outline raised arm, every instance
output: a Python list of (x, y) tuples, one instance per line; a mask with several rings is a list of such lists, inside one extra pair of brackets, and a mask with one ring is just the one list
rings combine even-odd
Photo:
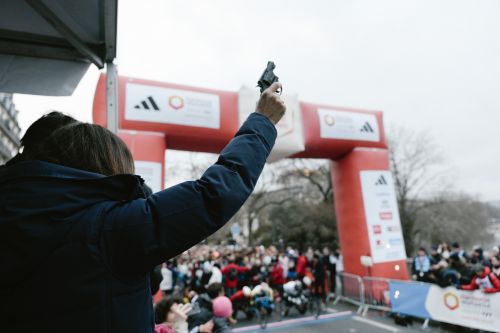
[(257, 112), (250, 115), (230, 143), (225, 147), (216, 163), (206, 170), (200, 179), (183, 183), (152, 195), (146, 199), (135, 200), (127, 203), (116, 203), (104, 206), (102, 217), (105, 222), (100, 245), (105, 256), (114, 270), (147, 272), (154, 266), (188, 249), (219, 229), (239, 210), (253, 190), (275, 141), (277, 133), (274, 124), (283, 116), (285, 109), (284, 104), (277, 94), (273, 93), (281, 84), (276, 83), (263, 93), (257, 107)]

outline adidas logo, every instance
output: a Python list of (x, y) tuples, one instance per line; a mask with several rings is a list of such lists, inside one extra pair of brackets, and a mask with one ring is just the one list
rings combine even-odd
[(133, 107), (136, 109), (140, 109), (149, 110), (160, 111), (159, 107), (158, 106), (152, 97), (153, 96), (150, 96), (143, 100), (138, 104)]
[(360, 130), (361, 132), (374, 133), (374, 129), (372, 127), (369, 122), (366, 122)]
[(386, 185), (388, 184), (384, 176), (382, 175), (381, 175), (376, 182), (375, 185)]

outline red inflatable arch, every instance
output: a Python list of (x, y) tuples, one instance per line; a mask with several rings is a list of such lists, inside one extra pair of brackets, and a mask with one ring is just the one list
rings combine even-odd
[[(340, 243), (344, 259), (344, 270), (349, 273), (399, 279), (408, 279), (405, 249), (389, 163), (382, 116), (382, 112), (343, 108), (300, 102), (293, 96), (285, 96), (288, 118), (283, 120), (282, 128), (278, 128), (279, 136), (274, 150), (275, 158), (290, 157), (331, 159), (336, 212)], [(137, 171), (156, 192), (163, 188), (164, 166), (164, 155), (167, 148), (190, 151), (219, 153), (233, 136), (248, 113), (254, 108), (257, 94), (250, 89), (233, 92), (193, 87), (126, 77), (120, 77), (118, 86), (119, 106), (119, 134), (130, 148), (136, 161)], [(94, 98), (93, 113), (94, 122), (106, 126), (106, 82), (104, 74), (99, 80)], [(361, 256), (371, 257), (373, 265), (369, 268), (361, 264)]]

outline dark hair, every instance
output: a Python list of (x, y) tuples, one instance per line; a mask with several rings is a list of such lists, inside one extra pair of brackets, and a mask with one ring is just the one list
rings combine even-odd
[(213, 283), (208, 286), (206, 291), (208, 295), (211, 299), (214, 299), (219, 296), (219, 295), (223, 290), (223, 285), (220, 283), (217, 282)]
[(160, 324), (166, 321), (166, 317), (167, 315), (174, 303), (182, 304), (182, 300), (180, 298), (176, 298), (168, 297), (169, 298), (164, 298), (159, 302), (156, 304), (154, 309), (155, 315), (155, 322), (156, 324)]
[(23, 149), (23, 153), (19, 153), (6, 164), (11, 165), (27, 160), (29, 156), (36, 152), (41, 142), (48, 137), (55, 131), (62, 127), (73, 123), (77, 123), (78, 121), (70, 116), (69, 116), (57, 111), (54, 111), (44, 115), (33, 123), (28, 129), (20, 141), (20, 145)]
[(73, 168), (84, 170), (105, 175), (130, 174), (134, 173), (134, 165), (132, 156), (129, 150), (123, 141), (117, 136), (110, 131), (98, 125), (85, 123), (74, 123), (60, 128), (42, 142), (36, 152), (30, 154), (31, 159), (36, 159), (67, 166)]

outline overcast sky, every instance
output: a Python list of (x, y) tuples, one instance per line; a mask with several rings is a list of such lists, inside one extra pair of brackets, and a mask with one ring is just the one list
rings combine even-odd
[[(254, 85), (268, 59), (277, 63), (276, 71), (287, 92), (299, 94), (299, 100), (341, 106), (383, 110), (386, 127), (403, 126), (411, 130), (428, 131), (445, 151), (445, 163), (453, 173), (455, 189), (480, 196), (487, 200), (500, 200), (500, 35), (500, 0), (394, 0), (252, 1), (120, 0), (119, 6), (118, 57), (116, 61), (120, 74), (181, 84), (237, 91), (243, 84)], [(58, 109), (69, 113), (81, 120), (91, 121), (92, 98), (99, 71), (93, 67), (70, 98), (60, 98), (17, 95), (15, 100), (23, 130), (48, 109)]]

